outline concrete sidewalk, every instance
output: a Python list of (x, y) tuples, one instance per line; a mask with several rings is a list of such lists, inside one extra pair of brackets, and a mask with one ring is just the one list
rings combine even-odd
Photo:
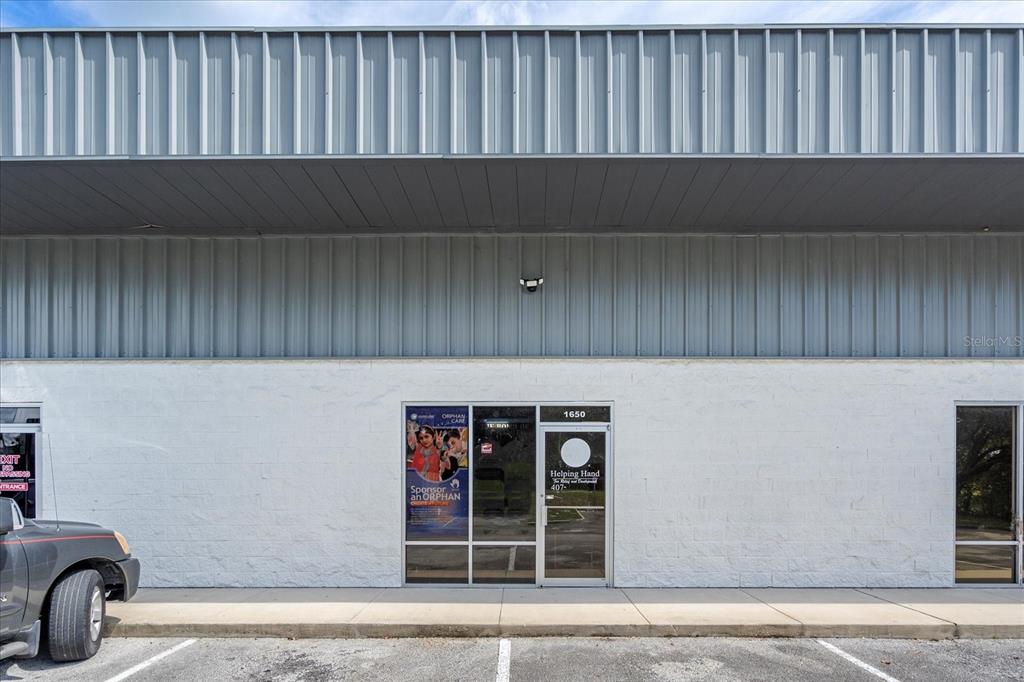
[(363, 588), (313, 589), (268, 588), (264, 589), (143, 589), (130, 603), (108, 603), (108, 634), (115, 636), (267, 636), (297, 638), (311, 637), (516, 636), (731, 636), (774, 637), (1024, 638), (1024, 589), (650, 589), (550, 588), (537, 589)]

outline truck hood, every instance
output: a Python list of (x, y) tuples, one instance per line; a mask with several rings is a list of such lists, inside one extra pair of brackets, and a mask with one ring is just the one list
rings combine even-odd
[(59, 527), (61, 533), (69, 533), (86, 532), (97, 535), (104, 534), (113, 534), (113, 532), (97, 524), (83, 522), (34, 519), (30, 521), (40, 527), (55, 530)]

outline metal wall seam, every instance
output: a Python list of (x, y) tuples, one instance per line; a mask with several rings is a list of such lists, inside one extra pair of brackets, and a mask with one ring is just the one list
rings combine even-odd
[(356, 84), (356, 100), (355, 104), (356, 114), (356, 154), (364, 153), (363, 133), (365, 124), (364, 119), (364, 99), (363, 91), (364, 87), (363, 64), (364, 60), (363, 55), (362, 32), (356, 32), (356, 60), (355, 64)]
[(890, 40), (890, 89), (889, 124), (890, 152), (897, 152), (896, 128), (896, 30), (892, 28), (889, 32)]
[(582, 119), (583, 113), (581, 63), (582, 61), (580, 31), (576, 30), (574, 34), (575, 61), (575, 152), (578, 154), (583, 152), (582, 132)]
[[(84, 57), (82, 53), (81, 36), (79, 32), (75, 32), (74, 37), (75, 98), (74, 108), (75, 122), (75, 155), (85, 155), (84, 99)], [(18, 72), (15, 72), (15, 118), (14, 122), (15, 130), (15, 155), (20, 155), (20, 139), (17, 132), (21, 130), (18, 102), (18, 94), (20, 90), (20, 77)], [(16, 44), (12, 41), (12, 47)]]
[(167, 32), (168, 46), (168, 112), (168, 154), (173, 155), (178, 154), (177, 143), (177, 60), (174, 32)]
[(613, 50), (612, 35), (611, 31), (606, 31), (606, 85), (607, 109), (606, 122), (607, 142), (606, 140), (608, 154), (616, 151), (613, 146), (614, 135), (613, 134), (613, 80), (612, 76), (613, 64)]
[(145, 49), (142, 32), (136, 32), (137, 74), (136, 94), (137, 110), (137, 129), (136, 134), (137, 154), (141, 155), (146, 154), (147, 137), (146, 132), (146, 87)]
[(708, 152), (707, 134), (708, 128), (707, 124), (708, 114), (708, 95), (707, 91), (708, 85), (707, 40), (707, 34), (706, 30), (701, 30), (700, 34), (701, 50), (701, 99), (700, 132), (699, 136), (700, 142), (700, 153)]
[(802, 64), (803, 60), (802, 39), (802, 29), (797, 29), (795, 35), (795, 63), (796, 75), (795, 79), (796, 95), (796, 103), (795, 110), (796, 122), (795, 127), (797, 136), (796, 139), (796, 151), (798, 154), (806, 151), (803, 142), (804, 141), (802, 114), (803, 108), (801, 104), (802, 100), (802, 85), (803, 71)]
[(229, 134), (231, 154), (238, 154), (240, 147), (240, 72), (238, 42), (237, 34), (233, 31), (230, 35), (230, 126)]
[(964, 78), (960, 47), (960, 30), (955, 28), (953, 36), (954, 82), (954, 99), (955, 103), (954, 116), (954, 152), (963, 152), (966, 145), (966, 138), (964, 128), (964, 110), (966, 106), (966, 96), (964, 92)]
[(262, 154), (269, 154), (271, 141), (270, 124), (270, 107), (271, 77), (270, 60), (269, 37), (267, 33), (262, 33), (262, 58), (261, 62), (262, 98), (261, 112)]
[(982, 118), (982, 124), (985, 129), (984, 138), (985, 152), (993, 152), (993, 139), (990, 122), (990, 118), (992, 109), (991, 92), (991, 29), (986, 29), (984, 33), (984, 85), (985, 89), (984, 106), (984, 114)]
[(426, 153), (427, 116), (426, 99), (426, 55), (424, 34), (421, 30), (418, 34), (418, 82), (417, 99), (418, 121), (418, 153), (422, 154)]
[(394, 55), (393, 34), (389, 30), (386, 35), (386, 103), (385, 107), (386, 111), (386, 126), (387, 136), (386, 149), (388, 154), (395, 154), (395, 108), (396, 104), (394, 94)]
[(208, 110), (209, 106), (208, 97), (208, 59), (205, 32), (199, 32), (199, 56), (200, 60), (199, 73), (199, 103), (200, 131), (199, 150), (200, 154), (205, 155), (209, 153), (209, 137)]
[(22, 91), (20, 41), (18, 34), (12, 34), (11, 41), (12, 91), (11, 95), (12, 107), (12, 119), (13, 133), (12, 138), (14, 155), (19, 156), (23, 154), (22, 134), (24, 129), (22, 115)]
[(297, 154), (306, 153), (316, 153), (315, 149), (303, 150), (302, 145), (302, 100), (302, 77), (300, 44), (298, 32), (293, 32), (292, 36), (293, 80), (293, 103), (292, 120), (293, 129), (292, 133), (293, 153)]
[[(741, 137), (741, 124), (740, 120), (741, 108), (739, 105), (740, 99), (739, 54), (739, 32), (737, 28), (732, 31), (732, 61), (733, 65), (732, 76), (732, 96), (733, 100), (732, 113), (732, 140), (733, 142), (731, 152), (738, 153), (753, 151), (748, 148), (743, 150), (739, 149), (739, 141)], [(749, 138), (745, 138), (748, 144), (749, 144)]]
[(544, 34), (543, 65), (543, 75), (542, 88), (544, 105), (542, 109), (543, 150), (546, 154), (551, 152), (550, 109), (551, 104), (550, 89), (550, 32), (545, 30)]
[(513, 103), (512, 112), (512, 153), (516, 154), (521, 152), (520, 143), (520, 96), (519, 92), (520, 66), (520, 61), (518, 35), (518, 31), (512, 31), (512, 99)]
[(838, 101), (838, 97), (835, 86), (835, 78), (833, 72), (834, 48), (834, 30), (830, 28), (827, 32), (826, 55), (826, 64), (825, 71), (827, 83), (827, 102), (824, 114), (824, 122), (826, 126), (826, 148), (829, 153), (835, 153), (839, 145), (835, 137), (839, 128), (837, 122), (841, 114), (842, 103)]
[(764, 114), (763, 129), (764, 133), (763, 152), (767, 154), (770, 152), (769, 143), (771, 129), (770, 124), (769, 109), (771, 105), (769, 96), (771, 41), (771, 30), (767, 28), (764, 31), (764, 73), (763, 71), (764, 81), (763, 91), (764, 93)]
[(644, 63), (645, 59), (644, 50), (644, 32), (641, 30), (637, 32), (637, 64), (638, 94), (636, 106), (637, 106), (637, 149), (641, 154), (652, 150), (647, 148), (645, 144), (645, 117), (646, 113), (644, 105), (644, 98), (646, 89), (644, 85)]
[(675, 29), (669, 31), (669, 124), (670, 128), (669, 133), (669, 153), (675, 153), (679, 152), (678, 141), (677, 121), (679, 114), (677, 107), (677, 81)]
[(480, 93), (481, 101), (480, 106), (481, 128), (480, 135), (481, 153), (488, 154), (488, 105), (487, 88), (488, 84), (487, 63), (487, 44), (485, 31), (480, 31), (480, 56), (481, 72)]
[(457, 93), (457, 55), (455, 31), (449, 32), (449, 65), (450, 69), (449, 80), (450, 111), (449, 122), (449, 146), (448, 153), (455, 154), (459, 151), (456, 144), (457, 136), (457, 127), (456, 114), (458, 106)]
[(859, 57), (858, 64), (859, 86), (859, 103), (860, 111), (859, 126), (858, 149), (859, 153), (865, 153), (867, 149), (868, 110), (867, 95), (867, 72), (865, 68), (866, 58), (866, 40), (865, 29), (861, 28), (858, 32), (858, 41)]
[(931, 61), (929, 57), (929, 38), (928, 29), (922, 29), (922, 87), (924, 102), (922, 109), (922, 123), (923, 139), (922, 150), (926, 153), (936, 151), (937, 141), (935, 137), (935, 123), (934, 116), (928, 116), (933, 112), (929, 104), (934, 101), (934, 85), (932, 80), (934, 68), (930, 74), (929, 65)]
[(51, 37), (50, 33), (43, 33), (44, 81), (43, 103), (44, 117), (43, 130), (44, 140), (43, 151), (46, 156), (54, 154), (53, 141), (54, 136), (53, 89), (53, 59)]
[(115, 155), (114, 133), (115, 129), (115, 98), (114, 75), (114, 61), (112, 37), (110, 32), (105, 32), (105, 68), (106, 76), (105, 80), (106, 111), (105, 121), (106, 155)]
[(333, 52), (331, 32), (324, 32), (324, 93), (323, 97), (324, 107), (324, 154), (330, 154), (334, 152), (333, 130), (333, 104), (332, 93), (333, 71)]

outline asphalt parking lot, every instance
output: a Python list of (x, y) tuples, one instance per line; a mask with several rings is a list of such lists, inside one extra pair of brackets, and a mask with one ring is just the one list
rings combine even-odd
[(30, 661), (0, 661), (0, 679), (91, 682), (187, 680), (277, 680), (301, 682), (336, 680), (472, 680), (476, 681), (555, 680), (579, 681), (604, 680), (784, 680), (796, 682), (814, 680), (861, 681), (1024, 680), (1024, 640), (964, 640), (940, 641), (844, 639), (600, 638), (288, 640), (280, 639), (107, 639), (98, 655), (87, 662), (55, 665), (44, 656)]

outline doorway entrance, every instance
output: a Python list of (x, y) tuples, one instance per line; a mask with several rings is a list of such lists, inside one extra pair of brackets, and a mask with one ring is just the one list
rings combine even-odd
[(569, 405), (504, 403), (463, 405), (421, 403), (404, 405), (405, 511), (403, 527), (405, 583), (416, 584), (610, 586), (611, 582), (611, 405), (591, 403)]
[(538, 480), (540, 519), (538, 534), (538, 580), (539, 584), (607, 585), (608, 568), (607, 559), (608, 515), (606, 505), (606, 495), (608, 452), (608, 426), (599, 429), (588, 426), (542, 426), (538, 447)]

